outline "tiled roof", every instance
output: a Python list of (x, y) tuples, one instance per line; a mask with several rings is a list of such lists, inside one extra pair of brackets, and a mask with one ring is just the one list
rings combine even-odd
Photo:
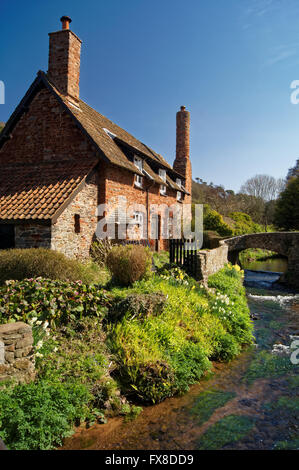
[(0, 192), (0, 220), (6, 220), (19, 219), (23, 220), (40, 219), (51, 219), (59, 209), (69, 198), (95, 165), (97, 160), (86, 162), (66, 162), (40, 163), (37, 165), (18, 165), (1, 167)]

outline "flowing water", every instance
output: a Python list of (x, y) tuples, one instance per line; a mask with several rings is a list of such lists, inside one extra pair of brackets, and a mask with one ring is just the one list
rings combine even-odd
[[(213, 372), (198, 384), (191, 387), (189, 392), (183, 396), (171, 398), (158, 405), (145, 407), (142, 413), (133, 421), (127, 422), (122, 418), (111, 418), (105, 425), (96, 425), (89, 429), (78, 428), (73, 436), (65, 441), (64, 449), (111, 449), (136, 450), (142, 449), (155, 450), (238, 449), (299, 449), (298, 423), (299, 415), (298, 391), (299, 381), (298, 366), (292, 363), (288, 349), (278, 345), (282, 355), (272, 354), (274, 344), (290, 346), (299, 334), (299, 295), (294, 292), (290, 292), (278, 285), (275, 291), (274, 286), (279, 277), (276, 273), (269, 273), (259, 261), (262, 272), (246, 271), (245, 282), (247, 286), (248, 301), (255, 328), (256, 345), (246, 350), (236, 359), (228, 364), (213, 363)], [(295, 352), (292, 357), (299, 358)]]

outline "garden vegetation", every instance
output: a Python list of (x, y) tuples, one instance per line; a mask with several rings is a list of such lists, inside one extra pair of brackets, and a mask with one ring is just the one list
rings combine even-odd
[[(0, 323), (21, 320), (31, 324), (33, 329), (37, 377), (35, 383), (18, 385), (11, 383), (2, 384), (0, 388), (0, 436), (10, 449), (50, 449), (61, 445), (63, 438), (70, 434), (75, 425), (83, 422), (89, 426), (94, 422), (105, 422), (106, 418), (119, 413), (133, 418), (141, 411), (139, 404), (157, 403), (168, 397), (187, 391), (189, 386), (197, 381), (212, 368), (212, 361), (229, 361), (241, 352), (242, 347), (252, 343), (252, 327), (243, 286), (240, 268), (229, 265), (209, 279), (209, 288), (204, 288), (177, 268), (168, 266), (159, 268), (157, 273), (151, 273), (148, 252), (144, 249), (144, 256), (138, 255), (139, 270), (137, 280), (131, 276), (137, 259), (132, 254), (138, 250), (113, 249), (108, 252), (114, 252), (110, 267), (113, 274), (113, 282), (109, 281), (107, 285), (52, 279), (48, 276), (6, 281), (0, 288)], [(112, 267), (116, 265), (117, 256), (125, 260), (121, 273), (128, 271), (128, 277), (118, 276)]]

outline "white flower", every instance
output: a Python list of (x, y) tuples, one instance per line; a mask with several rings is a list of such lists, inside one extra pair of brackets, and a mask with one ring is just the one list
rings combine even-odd
[(37, 350), (41, 348), (43, 344), (43, 341), (40, 340), (40, 342), (39, 340), (36, 346), (36, 348)]
[(43, 357), (43, 354), (42, 354), (38, 352), (36, 353), (36, 357)]
[(42, 321), (36, 321), (36, 325), (40, 326), (42, 323)]
[(49, 324), (48, 320), (47, 322), (46, 320), (43, 325), (43, 329), (46, 330)]

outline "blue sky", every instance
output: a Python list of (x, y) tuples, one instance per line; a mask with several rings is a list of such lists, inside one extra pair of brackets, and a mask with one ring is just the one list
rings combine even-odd
[(33, 80), (38, 70), (47, 70), (48, 50), (48, 32), (60, 29), (59, 17), (69, 15), (73, 20), (71, 28), (83, 41), (81, 68), (80, 94), (82, 99), (160, 153), (172, 164), (175, 154), (175, 112), (184, 104), (191, 113), (191, 157), (194, 176), (236, 190), (248, 178), (258, 173), (264, 173), (283, 178), (299, 156), (299, 107), (290, 103), (290, 83), (299, 78), (299, 2), (295, 0), (183, 0), (87, 0), (15, 1), (1, 0), (0, 33), (0, 78), (6, 85), (6, 103), (0, 106), (0, 121), (6, 121)]

